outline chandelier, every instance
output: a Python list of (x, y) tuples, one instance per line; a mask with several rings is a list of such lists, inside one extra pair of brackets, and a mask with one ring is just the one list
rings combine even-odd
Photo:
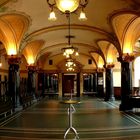
[(72, 67), (70, 67), (66, 69), (68, 70), (66, 71), (72, 71), (76, 70)]
[(79, 9), (81, 9), (80, 16), (79, 15), (79, 20), (86, 20), (87, 18), (86, 19), (86, 14), (84, 13), (84, 9), (88, 3), (88, 0), (47, 0), (47, 2), (49, 5), (51, 9), (51, 11), (48, 19), (54, 21), (57, 19), (54, 11), (54, 8), (56, 8), (63, 13), (70, 13), (74, 12)]
[(75, 64), (73, 59), (72, 58), (68, 58), (66, 61), (65, 67), (66, 66), (67, 67), (67, 71), (74, 71), (74, 67), (76, 67), (76, 64)]
[(71, 58), (70, 58), (66, 60), (66, 65), (64, 66), (71, 67), (75, 67), (77, 65), (73, 62), (75, 61)]
[(88, 3), (88, 0), (47, 0), (47, 2), (49, 5), (51, 9), (51, 11), (48, 19), (54, 21), (57, 19), (55, 15), (54, 8), (56, 8), (60, 11), (65, 14), (68, 19), (68, 45), (65, 47), (61, 49), (63, 53), (64, 57), (65, 55), (67, 59), (68, 58), (72, 55), (78, 56), (79, 55), (78, 50), (79, 49), (75, 47), (71, 45), (71, 44), (70, 40), (72, 36), (70, 34), (70, 14), (78, 10), (79, 9), (81, 9), (80, 16), (79, 15), (79, 20), (85, 20), (87, 19), (85, 13), (84, 14), (84, 9)]
[(79, 55), (78, 50), (78, 48), (77, 48), (72, 45), (71, 44), (70, 40), (71, 36), (69, 34), (68, 39), (68, 45), (65, 47), (61, 49), (63, 53), (63, 54), (66, 58), (70, 58), (71, 54), (72, 55), (78, 56)]
[(70, 13), (68, 12), (67, 11), (66, 15), (68, 19), (68, 36), (66, 36), (68, 39), (68, 45), (65, 47), (61, 49), (63, 53), (64, 57), (65, 55), (67, 59), (68, 58), (72, 55), (75, 54), (73, 55), (78, 56), (79, 55), (78, 50), (78, 48), (77, 48), (73, 46), (72, 46), (71, 42), (71, 38), (74, 36), (71, 36), (70, 30), (71, 32), (70, 25)]

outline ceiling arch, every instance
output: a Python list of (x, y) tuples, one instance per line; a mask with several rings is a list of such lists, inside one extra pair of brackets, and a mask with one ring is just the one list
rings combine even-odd
[(139, 35), (139, 33), (138, 32), (140, 23), (139, 19), (140, 19), (137, 12), (131, 11), (119, 11), (121, 12), (117, 12), (113, 14), (110, 18), (112, 22), (112, 24), (117, 36), (120, 43), (121, 49), (123, 54), (124, 53), (132, 53), (133, 51), (133, 47)]
[[(38, 35), (46, 33), (53, 31), (59, 30), (68, 29), (68, 25), (66, 24), (64, 25), (58, 25), (46, 27), (38, 30), (31, 33), (27, 36), (26, 37), (25, 39), (27, 40), (36, 36), (40, 36)], [(107, 36), (108, 38), (112, 38), (112, 35), (106, 31), (102, 29), (92, 26), (85, 25), (75, 24), (71, 24), (70, 27), (71, 25), (71, 29), (75, 29), (86, 30), (93, 32), (96, 32), (103, 35)]]
[(11, 14), (5, 14), (0, 16), (0, 25), (1, 35), (3, 39), (1, 39), (3, 43), (5, 46), (7, 54), (18, 54), (21, 41), (23, 37), (29, 26), (29, 20), (26, 16), (19, 14), (13, 13)]
[[(57, 69), (56, 65), (60, 62), (63, 62), (65, 59), (62, 53), (61, 49), (67, 46), (68, 42), (66, 37), (68, 34), (68, 27), (67, 20), (65, 15), (58, 12), (57, 13), (58, 20), (54, 22), (47, 20), (50, 11), (50, 7), (46, 2), (46, 0), (20, 0), (14, 1), (2, 0), (2, 4), (0, 6), (6, 10), (4, 11), (0, 11), (0, 40), (2, 41), (8, 54), (8, 48), (11, 47), (17, 54), (24, 55), (26, 59), (31, 53), (35, 60), (41, 66), (46, 69), (52, 70), (53, 68)], [(77, 14), (71, 14), (71, 35), (75, 37), (71, 39), (71, 44), (78, 48), (80, 56), (75, 60), (79, 63), (83, 65), (82, 69), (90, 69), (98, 67), (106, 63), (108, 53), (114, 52), (123, 53), (124, 47), (126, 43), (130, 38), (131, 42), (131, 46), (133, 46), (135, 42), (139, 37), (140, 35), (138, 31), (139, 29), (139, 12), (137, 7), (135, 10), (134, 6), (139, 5), (139, 0), (108, 0), (107, 5), (105, 0), (90, 0), (85, 9), (88, 20), (83, 22), (77, 20)], [(48, 65), (49, 59), (54, 59), (55, 63), (54, 67)], [(92, 58), (93, 62), (93, 66), (87, 66), (87, 60)], [(13, 45), (10, 45), (11, 41)], [(84, 62), (86, 65), (85, 67)]]

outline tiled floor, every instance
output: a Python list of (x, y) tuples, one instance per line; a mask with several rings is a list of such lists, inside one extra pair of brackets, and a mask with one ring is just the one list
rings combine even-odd
[[(79, 139), (88, 140), (140, 140), (140, 118), (139, 113), (127, 112), (129, 113), (120, 112), (118, 108), (119, 103), (118, 101), (112, 102), (105, 102), (101, 99), (95, 98), (84, 98), (80, 99), (80, 104), (74, 104), (76, 111), (73, 115), (73, 126), (79, 134)], [(68, 105), (60, 103), (61, 99), (57, 100), (51, 100), (45, 99), (35, 104), (31, 107), (16, 114), (0, 124), (0, 140), (38, 140), (42, 139), (47, 140), (48, 139), (56, 140), (63, 139), (65, 131), (68, 126), (68, 116), (67, 111)], [(67, 139), (76, 139), (72, 132), (68, 134)]]

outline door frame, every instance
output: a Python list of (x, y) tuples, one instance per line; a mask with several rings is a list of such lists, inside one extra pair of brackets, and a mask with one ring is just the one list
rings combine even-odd
[(76, 97), (80, 97), (80, 73), (62, 73), (62, 97), (65, 97), (65, 93), (64, 93), (64, 84), (65, 84), (65, 81), (64, 81), (65, 78), (64, 78), (65, 75), (75, 75), (76, 78), (74, 79), (74, 81), (73, 80), (74, 84), (75, 84), (75, 82), (74, 82), (76, 80), (76, 85), (73, 85), (76, 86)]

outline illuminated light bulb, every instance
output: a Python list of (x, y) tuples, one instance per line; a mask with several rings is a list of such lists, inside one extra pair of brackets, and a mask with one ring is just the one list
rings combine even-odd
[(79, 17), (79, 20), (83, 21), (87, 20), (87, 18), (84, 12), (82, 10)]
[(77, 56), (79, 56), (79, 53), (77, 52), (74, 54)]
[(60, 11), (65, 12), (67, 11), (72, 12), (76, 10), (78, 8), (79, 4), (79, 0), (56, 0), (56, 2), (57, 6)]
[(66, 58), (69, 58), (70, 57), (68, 53), (66, 56)]
[(53, 11), (52, 10), (49, 16), (48, 20), (52, 21), (56, 21), (57, 19), (55, 15), (55, 12)]
[(2, 67), (2, 63), (0, 61), (0, 67)]

